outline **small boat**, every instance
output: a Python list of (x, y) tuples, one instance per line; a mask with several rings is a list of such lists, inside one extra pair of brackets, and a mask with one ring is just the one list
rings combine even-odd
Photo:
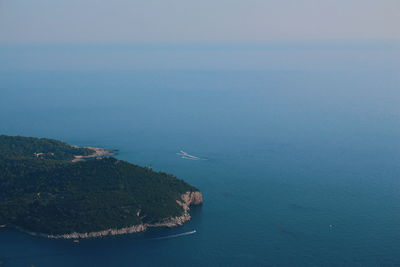
[(203, 160), (203, 159), (189, 154), (189, 153), (186, 152), (181, 150), (180, 152), (176, 153), (177, 155), (182, 156), (180, 157), (184, 159), (197, 160)]
[(198, 231), (195, 230), (191, 230), (193, 231), (183, 232), (185, 233), (176, 234), (165, 236), (154, 238), (152, 239), (155, 240), (168, 239), (173, 238), (185, 236), (194, 234)]

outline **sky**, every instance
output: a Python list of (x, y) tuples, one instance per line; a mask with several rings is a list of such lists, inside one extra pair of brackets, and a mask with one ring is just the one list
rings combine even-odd
[(0, 44), (44, 44), (87, 43), (223, 43), (231, 42), (242, 43), (264, 43), (274, 41), (367, 40), (400, 40), (400, 0), (222, 0), (115, 0), (111, 1), (95, 0), (0, 0)]
[(400, 0), (208, 0), (112, 0), (0, 0), (0, 71), (41, 70), (169, 70), (183, 69), (188, 70), (231, 69), (238, 70), (307, 70), (334, 69), (400, 70)]

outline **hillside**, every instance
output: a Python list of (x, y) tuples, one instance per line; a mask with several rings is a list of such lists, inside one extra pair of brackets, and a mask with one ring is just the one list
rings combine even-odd
[(14, 136), (0, 135), (0, 152), (2, 157), (10, 158), (17, 157), (38, 158), (42, 158), (58, 160), (72, 160), (74, 156), (81, 155), (89, 155), (94, 152), (89, 149), (76, 147), (60, 141), (52, 139), (44, 138), (39, 138), (18, 136)]
[[(86, 155), (91, 152), (85, 149), (72, 147), (65, 143), (49, 139), (27, 138), (20, 137), (0, 136), (0, 151), (3, 155), (0, 159), (0, 225), (4, 225), (16, 227), (32, 232), (55, 236), (77, 233), (81, 233), (83, 238), (83, 233), (93, 233), (109, 229), (113, 230), (142, 225), (143, 230), (153, 226), (172, 226), (179, 225), (191, 218), (188, 214), (188, 206), (192, 204), (199, 204), (201, 200), (201, 194), (194, 199), (184, 199), (188, 197), (193, 198), (192, 193), (199, 192), (196, 188), (173, 176), (162, 172), (158, 172), (110, 157), (79, 161), (75, 163), (70, 160), (76, 155)], [(40, 151), (44, 153), (55, 153), (50, 157), (36, 157), (33, 151)], [(111, 230), (106, 233), (92, 236), (99, 236), (111, 234)]]

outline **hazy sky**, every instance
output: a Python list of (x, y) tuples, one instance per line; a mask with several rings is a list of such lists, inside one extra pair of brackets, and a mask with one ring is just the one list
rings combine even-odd
[(327, 40), (374, 40), (379, 39), (400, 40), (400, 0), (199, 0), (195, 1), (191, 0), (110, 0), (0, 0), (0, 44), (31, 43), (142, 43), (176, 43), (187, 42), (192, 43), (233, 42), (266, 42), (280, 40), (297, 40), (304, 41)]

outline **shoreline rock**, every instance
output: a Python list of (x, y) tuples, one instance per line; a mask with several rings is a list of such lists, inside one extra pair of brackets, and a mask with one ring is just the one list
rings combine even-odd
[(86, 159), (91, 159), (99, 157), (111, 156), (115, 155), (114, 151), (108, 150), (102, 148), (94, 147), (83, 147), (85, 148), (93, 151), (93, 153), (89, 155), (76, 155), (75, 154), (74, 159), (70, 160), (75, 163), (78, 162), (82, 161)]

